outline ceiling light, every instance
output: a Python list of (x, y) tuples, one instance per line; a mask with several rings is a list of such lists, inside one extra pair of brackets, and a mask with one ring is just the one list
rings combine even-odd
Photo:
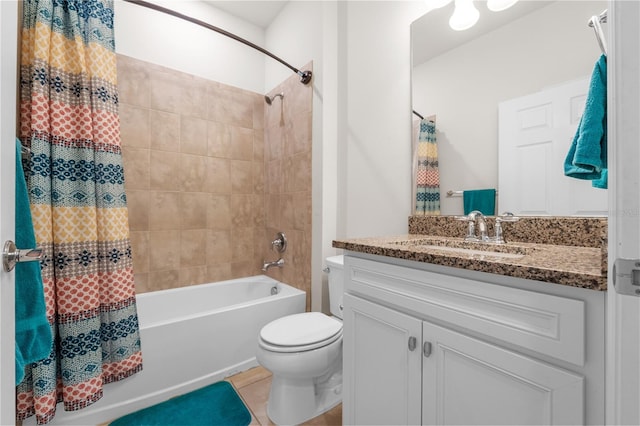
[(455, 8), (453, 14), (450, 19), (449, 22), (450, 27), (454, 30), (459, 31), (465, 30), (472, 27), (479, 20), (479, 11), (473, 6), (473, 0), (455, 0)]
[(514, 5), (518, 0), (488, 0), (487, 3), (487, 7), (490, 11), (497, 12), (505, 10)]

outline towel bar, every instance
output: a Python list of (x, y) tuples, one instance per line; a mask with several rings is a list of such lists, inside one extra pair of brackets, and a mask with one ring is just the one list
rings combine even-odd
[[(449, 197), (463, 196), (464, 191), (461, 190), (457, 191), (449, 190), (448, 192), (447, 190), (446, 196)], [(498, 191), (496, 189), (496, 196), (498, 195)]]
[(40, 261), (44, 254), (44, 250), (40, 248), (30, 249), (18, 249), (13, 241), (7, 240), (5, 243), (3, 253), (3, 268), (6, 273), (12, 271), (17, 263), (21, 262)]

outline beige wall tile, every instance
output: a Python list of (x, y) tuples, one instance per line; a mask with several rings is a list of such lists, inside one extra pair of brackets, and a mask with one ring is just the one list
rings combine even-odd
[(253, 193), (253, 176), (252, 161), (234, 160), (230, 160), (231, 176), (231, 190), (233, 194), (249, 194)]
[(269, 161), (277, 160), (282, 158), (284, 152), (283, 149), (283, 139), (285, 134), (283, 128), (278, 126), (279, 127), (269, 127), (265, 129), (264, 140), (266, 160)]
[(293, 224), (294, 220), (294, 213), (293, 194), (289, 193), (285, 193), (280, 195), (280, 226), (285, 229), (292, 229), (294, 228)]
[[(181, 258), (180, 245), (181, 240), (180, 231), (174, 230), (169, 231), (153, 231), (149, 232), (149, 245), (151, 249), (149, 252), (149, 266), (152, 276), (157, 271), (179, 270), (180, 266), (180, 256)], [(177, 283), (177, 274), (176, 281)]]
[(157, 150), (175, 152), (180, 152), (180, 114), (172, 113), (162, 111), (150, 110), (150, 148)]
[(294, 114), (294, 120), (287, 122), (285, 129), (286, 136), (285, 140), (286, 147), (285, 151), (286, 155), (291, 155), (311, 150), (312, 114), (310, 111), (306, 111)]
[(149, 291), (153, 291), (149, 288), (148, 282), (149, 280), (148, 273), (134, 273), (134, 281), (135, 291), (137, 294), (144, 293)]
[(181, 180), (182, 172), (180, 162), (176, 160), (176, 153), (153, 150), (150, 151), (150, 190), (178, 191), (181, 187)]
[(169, 270), (150, 272), (148, 275), (148, 285), (149, 291), (155, 291), (181, 287), (180, 286), (179, 278), (180, 274), (178, 268), (173, 270)]
[(208, 265), (207, 268), (207, 282), (216, 282), (230, 279), (234, 278), (231, 271), (231, 263), (218, 263), (220, 264)]
[(257, 275), (261, 272), (252, 261), (244, 261), (240, 262), (231, 262), (231, 271), (233, 276), (241, 277), (245, 277)]
[(214, 230), (208, 230), (206, 234), (207, 234), (206, 244), (207, 266), (213, 266), (217, 264), (230, 262), (232, 258), (231, 253), (231, 230), (222, 230), (218, 231)]
[(132, 249), (133, 266), (136, 273), (147, 273), (149, 270), (149, 233), (146, 231), (132, 231), (130, 234), (130, 238)]
[(253, 217), (253, 213), (254, 209), (253, 204), (253, 194), (231, 194), (231, 211), (233, 212), (232, 223), (233, 228), (237, 228), (252, 227), (254, 222)]
[(305, 152), (294, 155), (285, 159), (283, 167), (284, 175), (285, 192), (291, 192), (304, 191), (311, 187), (311, 152)]
[(207, 136), (208, 146), (208, 155), (212, 157), (225, 158), (231, 158), (231, 131), (232, 127), (226, 124), (213, 121), (208, 121), (208, 132)]
[(171, 191), (153, 191), (149, 193), (149, 200), (147, 205), (149, 221), (148, 229), (152, 231), (167, 230), (177, 230), (181, 229), (181, 219), (183, 208), (181, 204), (180, 193)]
[(256, 94), (253, 97), (253, 128), (262, 131), (264, 128), (264, 108), (267, 106), (265, 100), (264, 96), (261, 94)]
[(290, 247), (284, 255), (286, 268), (270, 268), (268, 275), (307, 291), (310, 287), (311, 225), (311, 104), (312, 88), (301, 85), (297, 76), (291, 76), (270, 94), (284, 92), (285, 98), (276, 100), (271, 107), (266, 106), (263, 95), (228, 86), (131, 58), (118, 56), (118, 66), (122, 105), (123, 149), (136, 286), (137, 291), (144, 292), (260, 274), (263, 261), (277, 260), (277, 254), (270, 250), (270, 242), (278, 231), (284, 231), (290, 239)]
[(268, 194), (279, 194), (284, 192), (284, 174), (282, 168), (283, 160), (279, 160), (267, 161), (265, 168), (265, 192)]
[(185, 268), (180, 268), (180, 274), (179, 281), (181, 286), (188, 286), (207, 283), (208, 282), (207, 275), (207, 266), (197, 266), (199, 267)]
[(214, 194), (231, 194), (231, 173), (230, 160), (211, 157), (207, 159), (206, 183), (204, 190)]
[(182, 92), (181, 101), (181, 106), (180, 111), (182, 115), (193, 117), (206, 118), (207, 114), (207, 93), (208, 81), (202, 78), (193, 76), (190, 81), (185, 81), (185, 85)]
[(123, 147), (149, 148), (150, 140), (149, 129), (150, 131), (149, 110), (137, 107), (126, 104), (120, 104), (119, 110), (121, 143)]
[(265, 138), (264, 133), (264, 129), (256, 130), (258, 129), (254, 130), (253, 149), (253, 157), (254, 161), (264, 162), (265, 154), (265, 145), (264, 140)]
[(182, 116), (181, 123), (180, 139), (181, 145), (181, 152), (184, 153), (206, 156), (208, 149), (207, 143), (208, 138), (207, 133), (208, 122), (204, 119), (195, 117)]
[(182, 101), (182, 93), (184, 89), (184, 84), (181, 84), (176, 74), (170, 72), (153, 70), (149, 74), (150, 96), (150, 108), (153, 109), (167, 112), (180, 113), (180, 109)]
[(221, 195), (211, 194), (209, 200), (209, 204), (207, 210), (207, 228), (214, 230), (226, 230), (231, 228), (232, 220), (230, 195)]
[(274, 233), (283, 228), (282, 216), (281, 214), (282, 210), (281, 195), (275, 194), (270, 194), (266, 196), (266, 215), (265, 219), (267, 228), (271, 228), (275, 229)]
[(311, 231), (312, 203), (311, 190), (293, 193), (293, 229)]
[(150, 187), (150, 150), (137, 148), (122, 147), (122, 157), (125, 176), (125, 184), (127, 190), (148, 190)]
[(253, 137), (254, 131), (250, 128), (245, 128), (234, 126), (231, 129), (231, 159), (248, 160), (253, 160)]
[(264, 193), (265, 187), (265, 168), (263, 162), (259, 162), (254, 160), (252, 163), (253, 194), (260, 194)]
[(126, 189), (128, 213), (129, 225), (131, 231), (147, 231), (149, 228), (149, 203), (150, 195), (148, 191), (132, 190)]
[(207, 193), (180, 193), (181, 228), (182, 230), (193, 229), (203, 229), (207, 228), (207, 211), (210, 205), (211, 195)]
[(144, 62), (122, 55), (116, 55), (117, 65), (117, 74), (125, 78), (118, 78), (118, 89), (120, 104), (129, 104), (149, 109), (150, 95), (148, 72)]
[(265, 210), (266, 203), (265, 202), (266, 197), (263, 193), (257, 194), (252, 194), (253, 200), (252, 205), (253, 203), (253, 226), (256, 228), (263, 228), (265, 225), (265, 219), (266, 215)]
[(207, 189), (207, 185), (206, 178), (208, 157), (186, 154), (180, 154), (180, 172), (179, 174), (181, 183), (180, 188), (182, 191), (191, 192), (205, 192)]
[(213, 88), (209, 85), (209, 90), (207, 104), (207, 118), (212, 121), (220, 122), (242, 127), (252, 128), (253, 124), (253, 102), (251, 94), (245, 91), (227, 86), (223, 88), (219, 87)]
[(207, 259), (206, 254), (206, 243), (207, 231), (204, 229), (198, 229), (194, 230), (187, 230), (181, 231), (181, 242), (180, 240), (181, 249), (180, 268), (186, 268), (198, 266), (206, 266)]

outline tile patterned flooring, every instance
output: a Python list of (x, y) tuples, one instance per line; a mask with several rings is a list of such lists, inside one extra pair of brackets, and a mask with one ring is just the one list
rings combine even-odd
[[(268, 418), (266, 412), (266, 408), (271, 380), (271, 373), (262, 367), (256, 367), (225, 379), (232, 384), (245, 403), (252, 415), (252, 419), (251, 426), (260, 426), (275, 425)], [(340, 404), (331, 410), (323, 414), (304, 423), (303, 425), (316, 426), (324, 425), (331, 426), (338, 426), (342, 425), (342, 405)]]

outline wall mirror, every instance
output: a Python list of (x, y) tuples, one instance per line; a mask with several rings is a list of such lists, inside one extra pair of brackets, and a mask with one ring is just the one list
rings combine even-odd
[[(499, 187), (498, 112), (500, 103), (580, 80), (588, 81), (601, 52), (593, 28), (588, 27), (588, 20), (607, 8), (607, 1), (533, 1), (521, 0), (509, 9), (501, 12), (492, 12), (487, 9), (486, 1), (473, 1), (480, 14), (477, 25), (465, 31), (454, 31), (448, 25), (454, 6), (453, 2), (442, 8), (432, 10), (411, 24), (412, 50), (412, 109), (425, 117), (435, 117), (440, 179), (441, 211), (443, 215), (463, 214), (461, 190), (492, 188), (498, 189), (496, 213), (503, 212), (501, 205), (509, 205), (509, 200), (501, 197)], [(542, 168), (561, 167), (548, 160), (532, 164), (527, 170), (521, 169), (517, 173), (535, 173)], [(571, 215), (551, 208), (544, 212), (532, 211), (523, 214), (542, 215)], [(578, 214), (586, 216), (601, 215), (601, 210), (588, 208)], [(565, 157), (571, 140), (567, 140), (567, 151), (554, 153), (555, 157)], [(597, 194), (606, 203), (606, 189)], [(567, 133), (574, 134), (577, 123)], [(455, 191), (454, 196), (447, 196), (447, 191)], [(589, 181), (578, 181), (590, 186)], [(586, 96), (582, 96), (582, 109)], [(561, 179), (576, 180), (562, 176)]]

